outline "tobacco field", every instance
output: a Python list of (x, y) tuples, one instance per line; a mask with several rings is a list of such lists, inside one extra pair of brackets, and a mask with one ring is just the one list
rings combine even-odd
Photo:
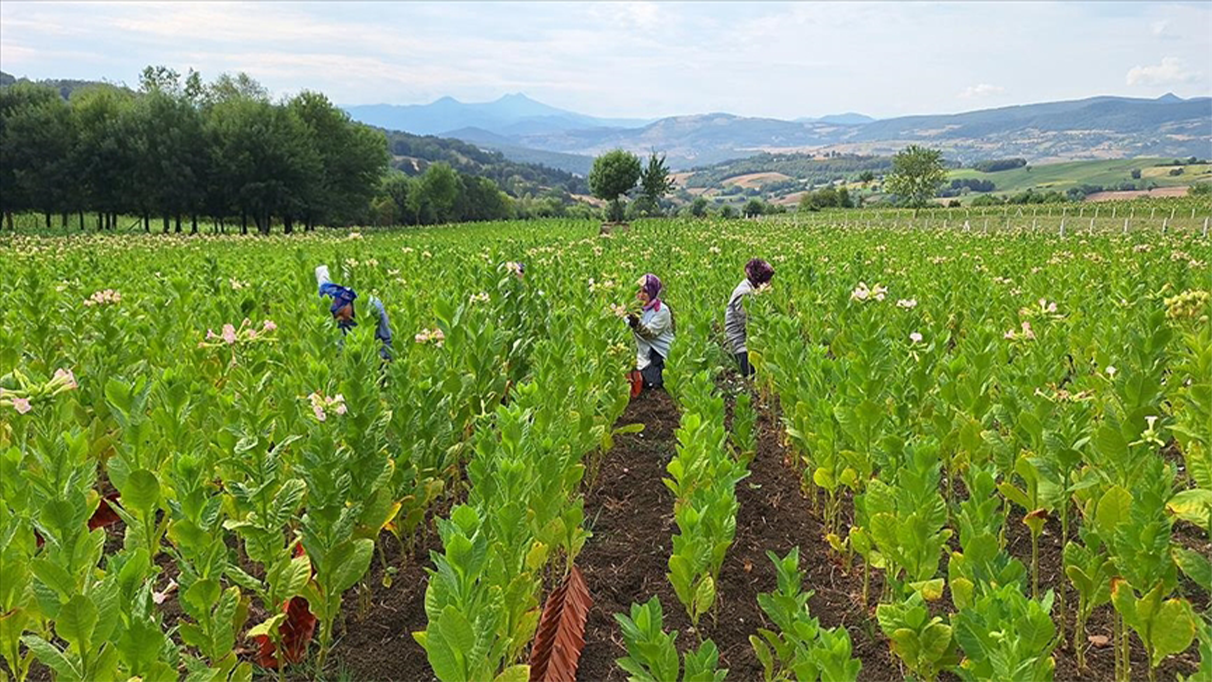
[[(234, 681), (260, 679), (501, 681), (547, 679), (671, 681), (770, 680), (1212, 680), (1212, 268), (1203, 209), (1121, 231), (1122, 221), (1039, 225), (894, 219), (715, 221), (652, 219), (605, 236), (589, 221), (510, 222), (390, 232), (323, 231), (291, 236), (146, 235), (5, 236), (0, 250), (0, 679)], [(634, 305), (635, 280), (648, 271), (662, 278), (678, 332), (664, 373), (668, 390), (628, 399), (635, 343), (617, 308)], [(373, 324), (364, 321), (342, 338), (312, 277), (315, 266), (328, 263), (335, 281), (383, 300), (394, 331), (393, 361), (382, 365)], [(772, 262), (774, 282), (747, 302), (754, 379), (742, 380), (724, 343), (723, 308), (752, 256)], [(585, 622), (580, 657), (535, 635)], [(543, 610), (559, 587), (565, 616)]]

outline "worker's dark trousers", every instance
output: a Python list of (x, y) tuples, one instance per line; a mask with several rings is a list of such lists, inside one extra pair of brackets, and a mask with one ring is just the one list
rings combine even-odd
[(741, 375), (747, 377), (754, 376), (752, 375), (756, 372), (750, 363), (747, 352), (742, 353), (736, 353), (735, 355)]
[(665, 365), (664, 358), (654, 350), (650, 350), (649, 354), (650, 364), (640, 371), (643, 379), (645, 388), (663, 388), (663, 370)]

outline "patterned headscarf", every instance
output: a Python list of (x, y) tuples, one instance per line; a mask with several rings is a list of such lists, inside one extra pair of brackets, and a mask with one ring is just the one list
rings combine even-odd
[(774, 274), (774, 269), (766, 260), (755, 258), (749, 261), (745, 266), (745, 272), (748, 279), (755, 285), (759, 286), (770, 281)]
[(647, 273), (640, 279), (638, 283), (642, 290), (647, 293), (651, 301), (657, 301), (662, 287), (662, 282), (655, 274)]

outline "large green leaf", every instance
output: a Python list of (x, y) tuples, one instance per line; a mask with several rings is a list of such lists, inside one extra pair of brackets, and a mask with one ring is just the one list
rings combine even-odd
[(1162, 604), (1153, 622), (1152, 639), (1154, 648), (1152, 665), (1157, 666), (1166, 656), (1182, 652), (1192, 643), (1196, 630), (1195, 618), (1190, 605), (1185, 599), (1170, 599)]
[(1203, 528), (1208, 528), (1210, 521), (1210, 514), (1212, 514), (1212, 490), (1198, 489), (1183, 490), (1177, 493), (1168, 501), (1166, 506), (1167, 510), (1182, 520), (1195, 524)]
[(473, 662), (467, 660), (475, 646), (476, 639), (471, 624), (454, 606), (447, 606), (434, 624), (433, 632), (429, 633), (428, 645), (427, 649), (430, 653), (430, 663), (441, 680), (454, 680), (467, 679)]
[(121, 490), (121, 502), (124, 507), (139, 513), (146, 518), (154, 508), (160, 499), (160, 485), (157, 476), (152, 472), (145, 469), (140, 469), (131, 472), (126, 481), (125, 485)]
[(1176, 564), (1195, 584), (1201, 586), (1206, 590), (1212, 590), (1212, 560), (1207, 556), (1196, 551), (1175, 545), (1171, 547), (1171, 554)]
[(328, 581), (330, 588), (337, 594), (342, 593), (357, 583), (368, 570), (373, 555), (374, 543), (371, 539), (359, 539), (339, 544), (332, 552), (336, 555), (330, 558), (333, 567), (331, 576)]
[(91, 599), (83, 595), (78, 594), (73, 596), (62, 607), (55, 622), (55, 630), (57, 635), (77, 648), (87, 650), (91, 649), (92, 637), (97, 624), (97, 610)]
[(1095, 518), (1098, 530), (1105, 537), (1113, 537), (1115, 528), (1120, 524), (1127, 521), (1130, 517), (1132, 502), (1132, 496), (1128, 491), (1119, 486), (1111, 486), (1100, 499), (1098, 503)]
[(72, 660), (68, 659), (56, 646), (35, 635), (28, 635), (21, 638), (21, 642), (27, 646), (35, 655), (39, 661), (51, 668), (60, 676), (66, 679), (79, 679), (83, 678), (83, 673)]

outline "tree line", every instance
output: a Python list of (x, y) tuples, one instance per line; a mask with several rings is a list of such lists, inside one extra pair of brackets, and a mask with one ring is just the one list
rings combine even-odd
[[(57, 215), (63, 226), (94, 224), (98, 231), (118, 230), (121, 216), (134, 216), (144, 229), (196, 233), (200, 222), (213, 224), (215, 230), (266, 233), (279, 224), (284, 232), (353, 224), (412, 225), (539, 216), (567, 210), (553, 205), (572, 198), (566, 192), (585, 189), (585, 180), (561, 172), (556, 190), (543, 187), (548, 169), (507, 163), (496, 153), (467, 148), (454, 156), (465, 161), (461, 169), (446, 163), (401, 158), (404, 154), (434, 156), (435, 146), (447, 141), (382, 131), (353, 121), (322, 94), (306, 91), (276, 103), (265, 88), (245, 74), (222, 75), (208, 84), (193, 70), (185, 76), (165, 67), (146, 67), (136, 89), (94, 82), (65, 91), (49, 85), (17, 80), (0, 87), (0, 204), (6, 227), (14, 229), (14, 214), (40, 213), (48, 230)], [(491, 166), (501, 179), (523, 190), (516, 202), (480, 171)], [(534, 198), (542, 191), (559, 195)]]
[(166, 67), (148, 67), (141, 73), (138, 91), (103, 84), (74, 90), (66, 101), (57, 90), (21, 81), (0, 91), (0, 182), (5, 188), (0, 206), (11, 229), (13, 214), (33, 211), (44, 215), (47, 228), (54, 214), (78, 216), (82, 229), (86, 214), (96, 214), (98, 230), (115, 230), (119, 216), (136, 215), (149, 232), (153, 217), (179, 232), (184, 218), (196, 233), (199, 219), (210, 220), (224, 232), (228, 224), (267, 233), (276, 219), (289, 234), (297, 225), (308, 230), (319, 224), (349, 224), (364, 219), (389, 161), (384, 134), (353, 121), (321, 94), (307, 91), (275, 104), (261, 85), (244, 75), (224, 75), (208, 84), (193, 70), (185, 77)]

